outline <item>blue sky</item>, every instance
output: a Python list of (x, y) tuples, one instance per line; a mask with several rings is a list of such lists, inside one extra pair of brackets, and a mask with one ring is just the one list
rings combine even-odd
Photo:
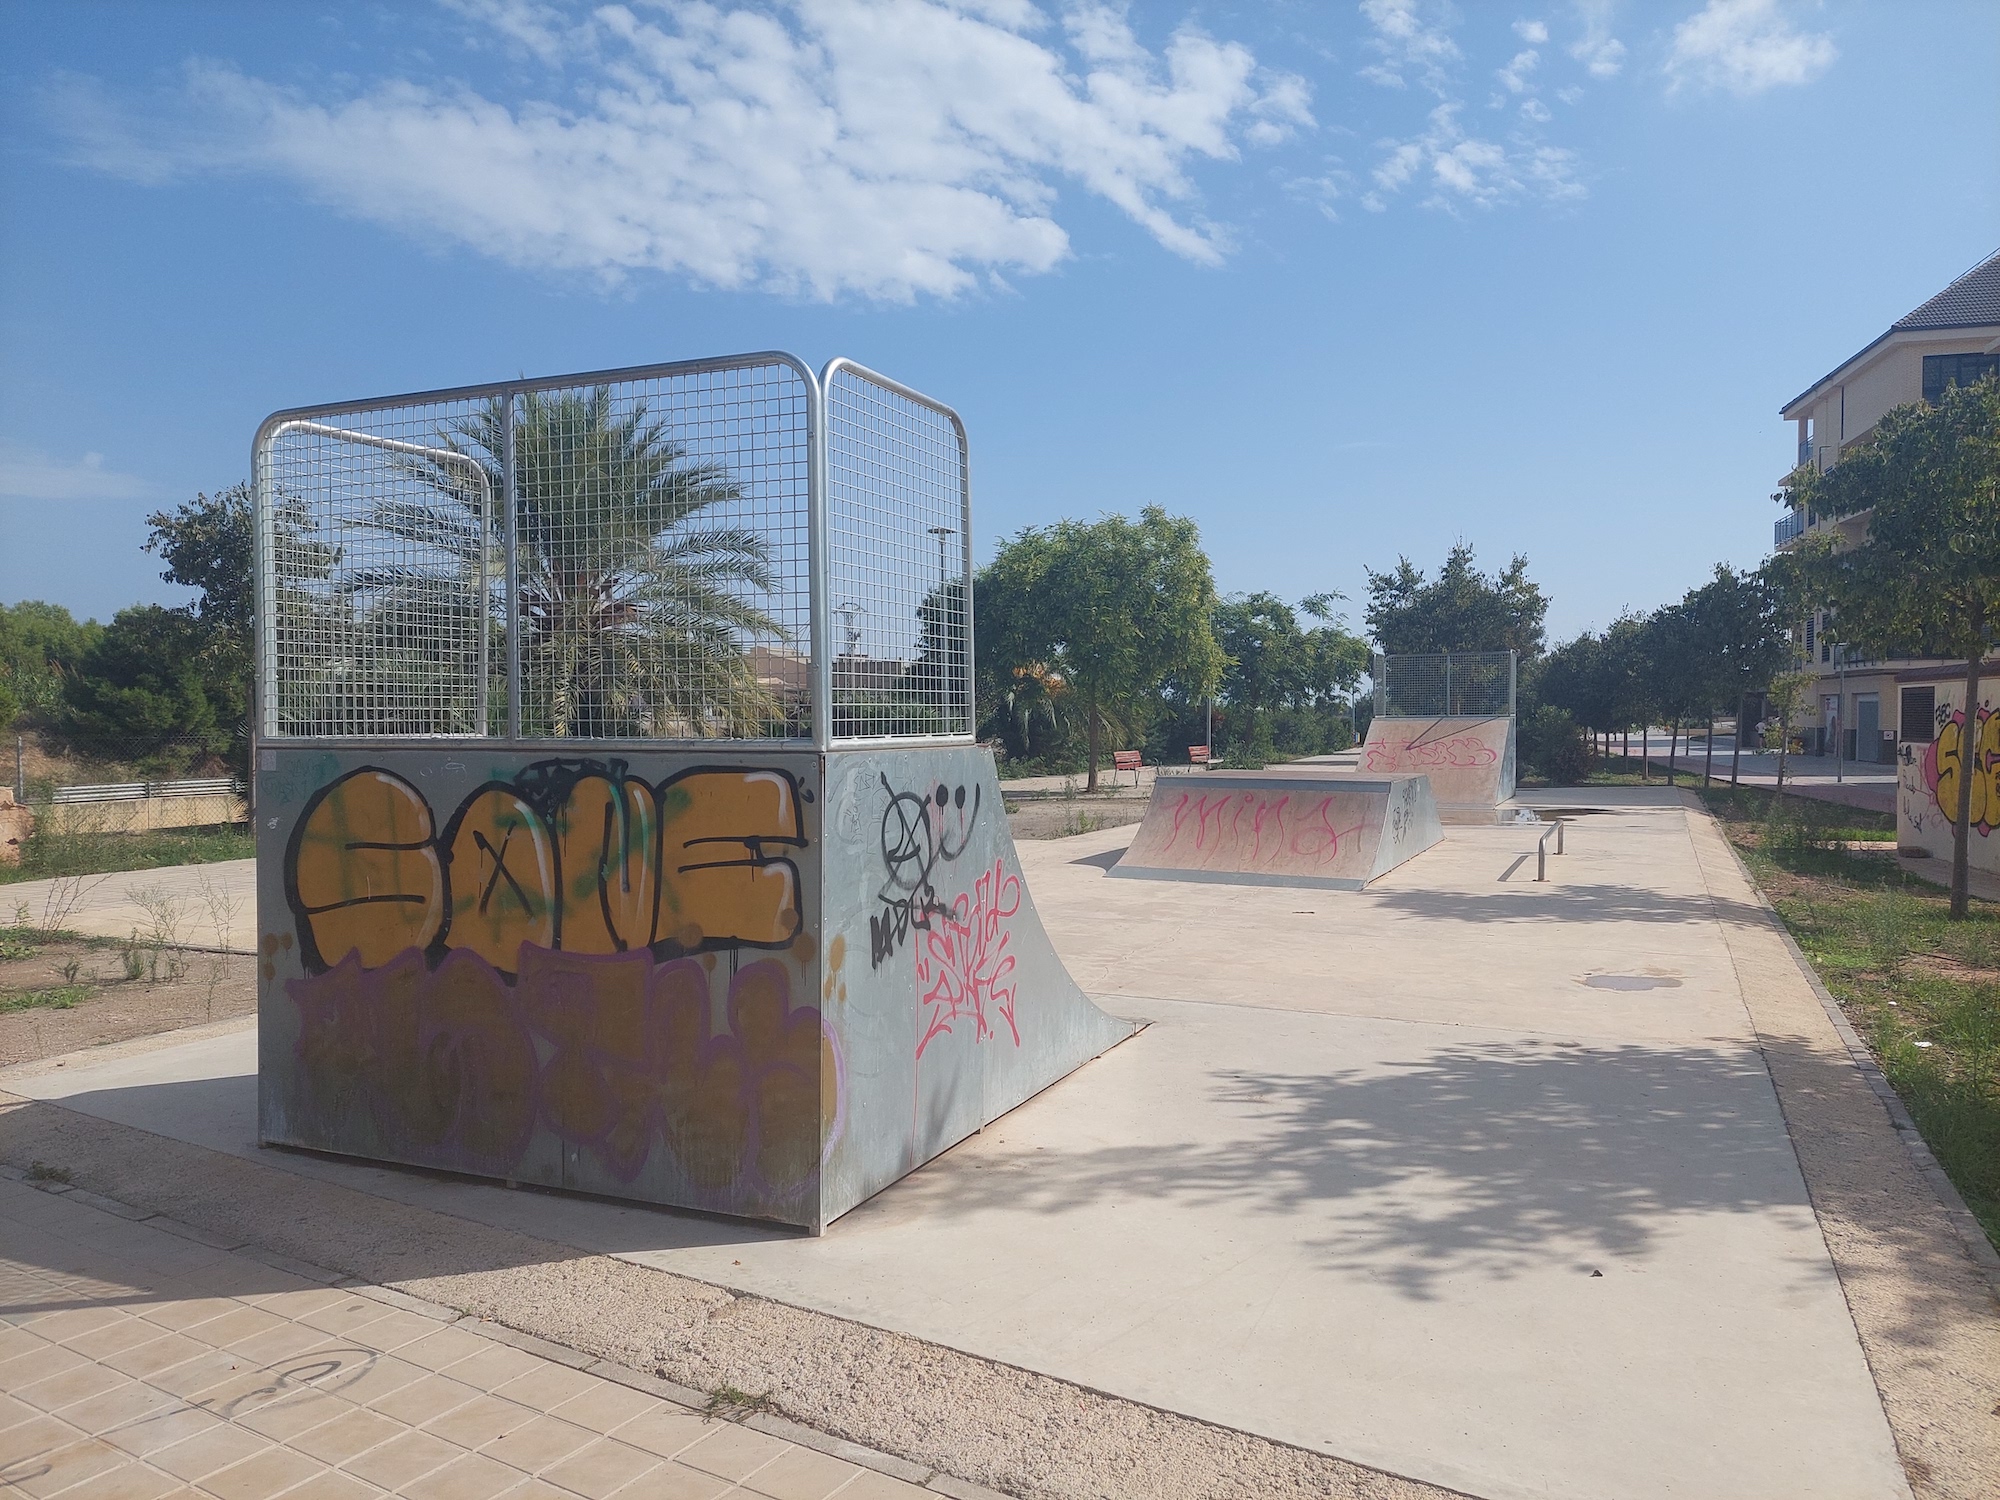
[(1017, 527), (1156, 503), (1199, 520), (1222, 589), (1364, 595), (1364, 566), (1433, 565), (1462, 537), (1491, 565), (1525, 551), (1559, 636), (1677, 596), (1719, 561), (1753, 565), (1769, 550), (1772, 490), (1793, 449), (1777, 407), (2000, 243), (2000, 6), (1908, 0), (1615, 0), (1107, 5), (848, 0), (573, 7), (527, 0), (341, 5), (0, 3), (0, 601), (46, 597), (100, 618), (137, 599), (179, 600), (141, 548), (147, 511), (246, 477), (249, 437), (266, 411), (307, 402), (771, 347), (857, 358), (958, 406), (971, 428), (980, 555)]

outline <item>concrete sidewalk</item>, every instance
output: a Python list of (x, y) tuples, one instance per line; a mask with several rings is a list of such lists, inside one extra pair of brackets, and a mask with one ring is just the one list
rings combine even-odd
[(146, 1500), (171, 1493), (235, 1500), (354, 1500), (391, 1493), (430, 1500), (680, 1497), (684, 1500), (918, 1500), (921, 1487), (839, 1457), (836, 1439), (809, 1446), (704, 1414), (643, 1374), (590, 1363), (407, 1296), (342, 1283), (308, 1266), (280, 1266), (176, 1223), (64, 1188), (36, 1192), (15, 1173), (0, 1185), (0, 1487), (29, 1496)]
[(256, 933), (255, 860), (246, 859), (0, 885), (0, 924), (62, 928), (92, 936), (125, 939), (133, 935), (171, 945), (244, 953), (254, 952)]
[[(647, 1325), (636, 1305), (586, 1306), (545, 1284), (506, 1315), (575, 1343), (635, 1341), (686, 1384), (769, 1388), (786, 1411), (904, 1456), (1018, 1493), (1074, 1494), (1083, 1473), (1106, 1494), (1205, 1492), (1111, 1484), (1134, 1423), (1150, 1408), (1481, 1496), (1903, 1495), (1898, 1449), (1930, 1475), (1924, 1494), (1985, 1496), (2000, 1476), (1989, 1411), (2000, 1390), (2000, 1320), (1958, 1229), (1905, 1149), (1712, 822), (1663, 789), (1536, 795), (1576, 811), (1566, 854), (1534, 885), (1528, 830), (1468, 827), (1361, 895), (1107, 881), (1125, 830), (1022, 848), (1023, 867), (1058, 946), (1081, 983), (1149, 1029), (810, 1240), (735, 1224), (257, 1149), (253, 1034), (245, 1028), (9, 1074), (0, 1087), (62, 1108), (12, 1117), (22, 1138), (82, 1140), (56, 1117), (143, 1132), (405, 1210), (569, 1247), (781, 1307), (784, 1349), (716, 1342), (717, 1326)], [(314, 1240), (357, 1275), (399, 1273), (443, 1300), (497, 1297), (442, 1238), (410, 1258), (408, 1231), (298, 1212)], [(144, 1193), (169, 1161), (106, 1137), (89, 1158)], [(1126, 1439), (1075, 1433), (1057, 1455), (1030, 1434), (1061, 1429), (1081, 1403)], [(1816, 1130), (1838, 1140), (1826, 1185), (1800, 1172)], [(939, 1407), (1014, 1409), (1017, 1421), (973, 1432)], [(914, 1342), (856, 1363), (855, 1328)], [(1030, 1400), (1020, 1370), (1069, 1383)], [(1353, 1493), (1323, 1479), (1262, 1494)], [(964, 1359), (952, 1381), (904, 1373)]]

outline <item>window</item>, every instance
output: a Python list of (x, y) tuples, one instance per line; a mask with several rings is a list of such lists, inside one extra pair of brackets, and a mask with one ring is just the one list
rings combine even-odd
[(1806, 654), (1809, 658), (1815, 651), (1817, 614), (1807, 616), (1804, 637)]
[(1906, 687), (1901, 690), (1899, 739), (1906, 742), (1929, 743), (1935, 738), (1935, 689), (1931, 687)]
[(2000, 355), (1967, 353), (1924, 356), (1923, 361), (1923, 397), (1926, 402), (1935, 405), (1941, 400), (1945, 390), (1952, 385), (1969, 386), (1990, 375), (2000, 374)]

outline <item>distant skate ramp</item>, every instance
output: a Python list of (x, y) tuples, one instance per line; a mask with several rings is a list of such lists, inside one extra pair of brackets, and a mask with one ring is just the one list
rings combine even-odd
[(1358, 767), (1363, 775), (1422, 774), (1428, 776), (1436, 805), (1442, 809), (1493, 808), (1514, 795), (1516, 779), (1515, 721), (1511, 715), (1488, 717), (1377, 717), (1371, 722)]
[(1110, 874), (1116, 877), (1357, 890), (1441, 840), (1441, 828), (1429, 781), (1424, 775), (1360, 776), (1295, 765), (1253, 772), (1214, 771), (1160, 778), (1135, 839)]

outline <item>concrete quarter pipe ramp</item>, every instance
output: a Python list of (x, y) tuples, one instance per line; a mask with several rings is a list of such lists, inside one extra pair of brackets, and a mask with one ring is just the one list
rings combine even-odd
[(1441, 827), (1425, 776), (1360, 777), (1298, 767), (1255, 772), (1218, 771), (1159, 778), (1135, 839), (1110, 873), (1115, 877), (1356, 890), (1441, 840)]
[(991, 755), (972, 743), (969, 494), (964, 430), (950, 409), (838, 359), (818, 377), (788, 355), (762, 354), (399, 397), (275, 414), (256, 441), (260, 725), (255, 765), (259, 946), (259, 1140), (817, 1229), (1130, 1034), (1077, 990), (1049, 944), (1020, 875)]
[(1492, 808), (1514, 796), (1516, 777), (1515, 719), (1510, 715), (1487, 717), (1374, 718), (1360, 756), (1360, 770), (1367, 774), (1423, 774), (1429, 777), (1436, 804), (1441, 809)]

